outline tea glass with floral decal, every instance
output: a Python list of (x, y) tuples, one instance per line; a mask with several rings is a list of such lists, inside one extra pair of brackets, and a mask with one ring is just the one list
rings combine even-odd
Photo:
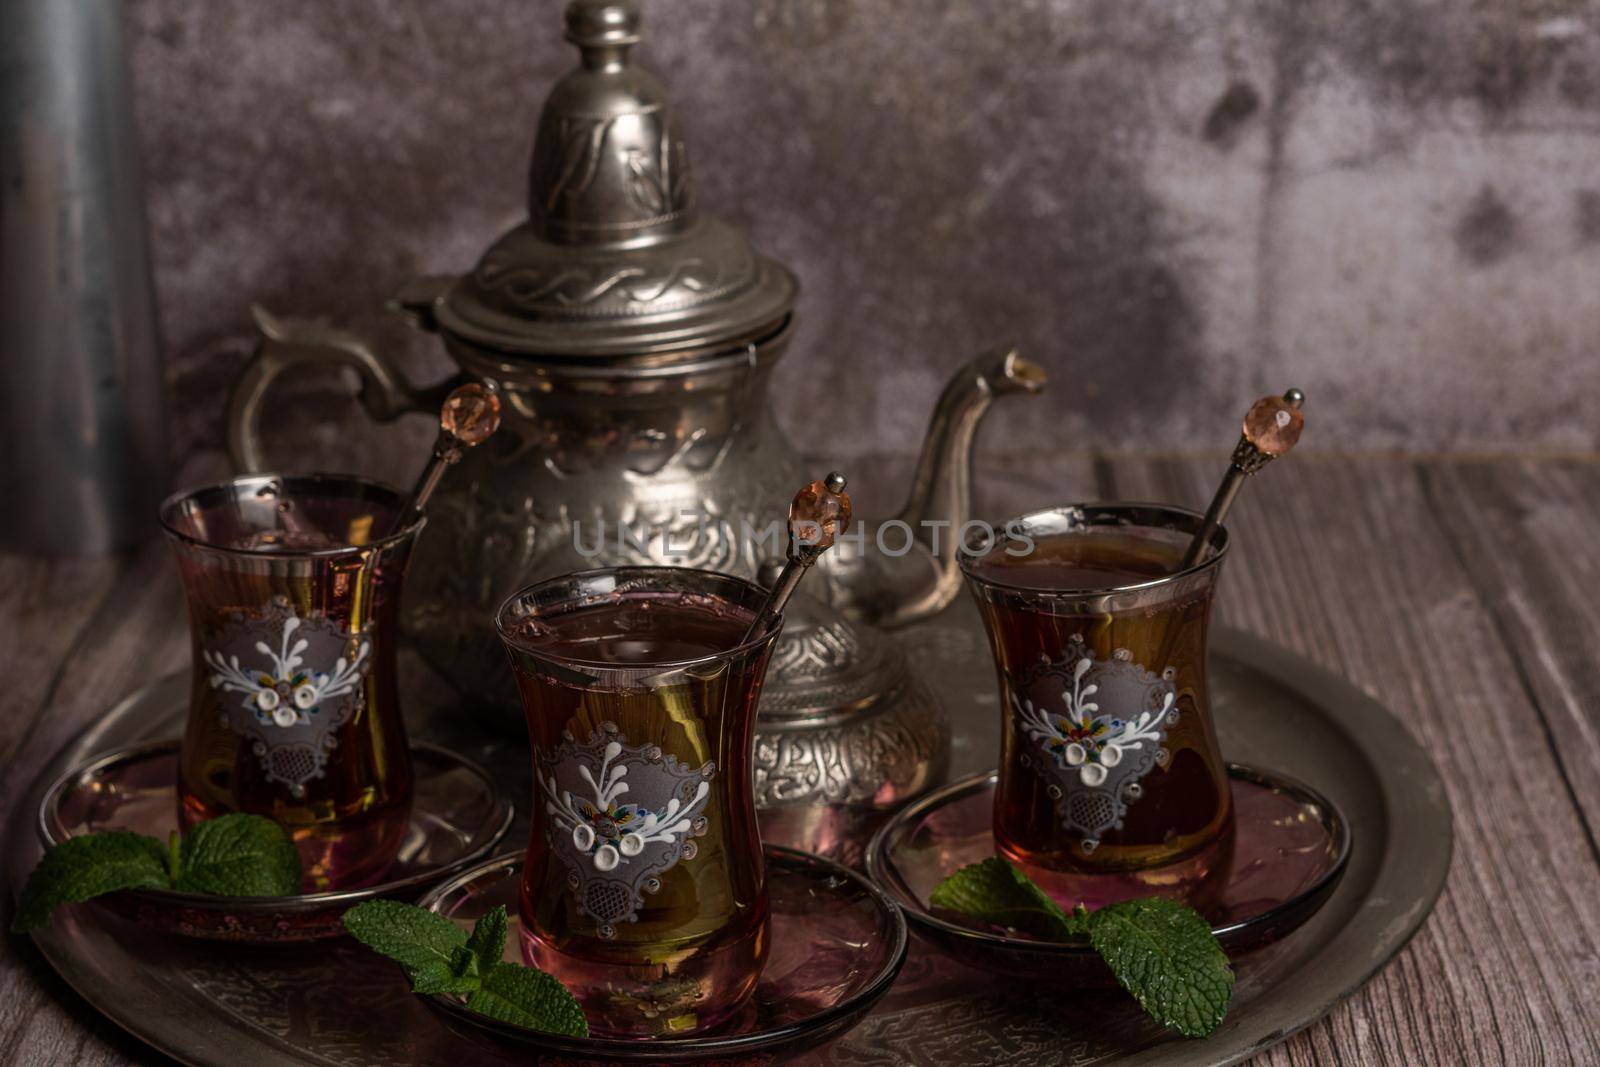
[(1081, 504), (1037, 512), (1010, 521), (1001, 537), (962, 556), (963, 571), (978, 603), (996, 663), (1000, 691), (1001, 757), (993, 820), (996, 848), (1065, 905), (1094, 905), (1159, 892), (1204, 908), (1225, 878), (1233, 839), (1233, 812), (1228, 775), (1216, 739), (1207, 684), (1207, 637), (1213, 598), (1227, 546), (1227, 531), (1218, 526), (1207, 534), (1210, 552), (1200, 563), (1182, 567), (1186, 549), (1205, 521), (1198, 513), (1161, 505)]
[[(771, 652), (782, 625), (781, 607), (803, 571), (849, 522), (842, 477), (803, 488), (791, 512), (790, 564), (770, 592), (733, 576), (689, 568), (625, 567), (567, 575), (513, 593), (496, 615), (527, 716), (535, 782), (532, 822), (520, 896), (521, 942), (526, 961), (557, 976), (582, 1003), (592, 1032), (609, 1037), (680, 1035), (711, 1029), (728, 1020), (752, 994), (768, 952), (768, 906), (752, 779), (755, 710)], [(795, 532), (806, 522), (816, 529), (803, 547)]]
[(397, 617), (405, 568), (423, 520), (397, 491), (361, 478), (333, 475), (288, 476), (266, 473), (177, 494), (164, 503), (159, 516), (175, 553), (188, 604), (193, 661), (190, 710), (181, 747), (178, 792), (183, 826), (236, 810), (271, 817), (289, 830), (300, 850), (306, 891), (353, 888), (376, 883), (391, 866), (408, 827), (412, 796), (412, 767), (396, 686)]

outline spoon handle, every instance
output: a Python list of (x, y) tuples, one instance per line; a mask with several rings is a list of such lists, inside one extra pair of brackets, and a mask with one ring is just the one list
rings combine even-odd
[(787, 560), (741, 642), (748, 642), (760, 634), (780, 616), (805, 573), (850, 525), (852, 509), (844, 475), (834, 470), (821, 480), (808, 484), (798, 492), (790, 506)]
[(440, 430), (431, 455), (406, 502), (396, 514), (388, 532), (390, 536), (403, 529), (424, 511), (446, 469), (460, 460), (465, 453), (494, 434), (500, 425), (500, 399), (493, 389), (477, 383), (468, 383), (452, 391), (442, 405), (439, 421)]
[(1232, 454), (1230, 465), (1208, 507), (1200, 528), (1191, 540), (1178, 570), (1183, 571), (1198, 564), (1204, 556), (1211, 539), (1227, 514), (1246, 478), (1291, 449), (1297, 441), (1304, 424), (1300, 410), (1305, 398), (1302, 390), (1291, 388), (1280, 398), (1266, 397), (1256, 403), (1245, 416), (1242, 432)]

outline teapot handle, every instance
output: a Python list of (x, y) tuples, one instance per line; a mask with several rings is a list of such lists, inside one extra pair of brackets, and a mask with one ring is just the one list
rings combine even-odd
[(302, 320), (279, 319), (258, 305), (250, 309), (260, 336), (257, 348), (232, 390), (227, 416), (227, 442), (231, 461), (238, 472), (251, 473), (265, 468), (255, 422), (267, 391), (281, 373), (299, 364), (348, 364), (362, 376), (361, 400), (369, 415), (378, 422), (389, 422), (408, 412), (436, 409), (450, 390), (460, 383), (460, 375), (434, 386), (418, 388), (359, 337), (349, 332)]

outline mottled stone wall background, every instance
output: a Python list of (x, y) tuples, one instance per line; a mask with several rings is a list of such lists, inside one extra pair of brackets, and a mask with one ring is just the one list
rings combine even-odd
[[(1595, 2), (1431, 0), (649, 0), (641, 61), (668, 82), (689, 135), (703, 205), (735, 220), (803, 279), (802, 330), (774, 391), (780, 419), (792, 429), (819, 404), (852, 420), (854, 454), (910, 450), (947, 371), (994, 340), (1014, 338), (1054, 379), (1047, 399), (1017, 402), (985, 434), (986, 449), (1112, 450), (1222, 448), (1247, 398), (1294, 383), (1308, 390), (1317, 447), (1374, 450), (1596, 450), (1600, 440), (1600, 18)], [(445, 373), (443, 350), (382, 313), (383, 300), (413, 273), (462, 271), (497, 233), (518, 220), (535, 113), (549, 84), (573, 63), (556, 0), (132, 0), (128, 7), (158, 278), (184, 450), (217, 446), (223, 393), (249, 348), (247, 305), (256, 300), (282, 314), (323, 315), (367, 332), (423, 380)], [(328, 456), (357, 423), (354, 404), (319, 400), (310, 384), (285, 391), (272, 416), (281, 441), (315, 431), (317, 456)], [(429, 430), (420, 420), (376, 439), (393, 462), (422, 448)]]

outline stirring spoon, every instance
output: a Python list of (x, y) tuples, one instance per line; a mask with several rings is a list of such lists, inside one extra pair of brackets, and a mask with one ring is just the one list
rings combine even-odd
[(1230, 466), (1209, 505), (1201, 527), (1192, 540), (1178, 570), (1185, 570), (1200, 562), (1213, 535), (1224, 519), (1246, 478), (1294, 447), (1303, 431), (1304, 417), (1301, 409), (1305, 398), (1302, 390), (1291, 388), (1280, 397), (1268, 396), (1255, 402), (1244, 417), (1241, 436), (1233, 451)]
[(764, 631), (782, 612), (804, 574), (850, 525), (852, 512), (844, 474), (834, 470), (821, 480), (810, 483), (798, 492), (791, 503), (789, 518), (789, 538), (786, 563), (774, 582), (766, 600), (742, 640), (748, 642)]
[(406, 504), (399, 510), (388, 534), (396, 534), (421, 514), (435, 491), (446, 468), (460, 460), (465, 453), (495, 433), (500, 426), (500, 400), (496, 391), (482, 384), (468, 383), (453, 390), (445, 399), (439, 417), (440, 431), (428, 462), (418, 479)]

